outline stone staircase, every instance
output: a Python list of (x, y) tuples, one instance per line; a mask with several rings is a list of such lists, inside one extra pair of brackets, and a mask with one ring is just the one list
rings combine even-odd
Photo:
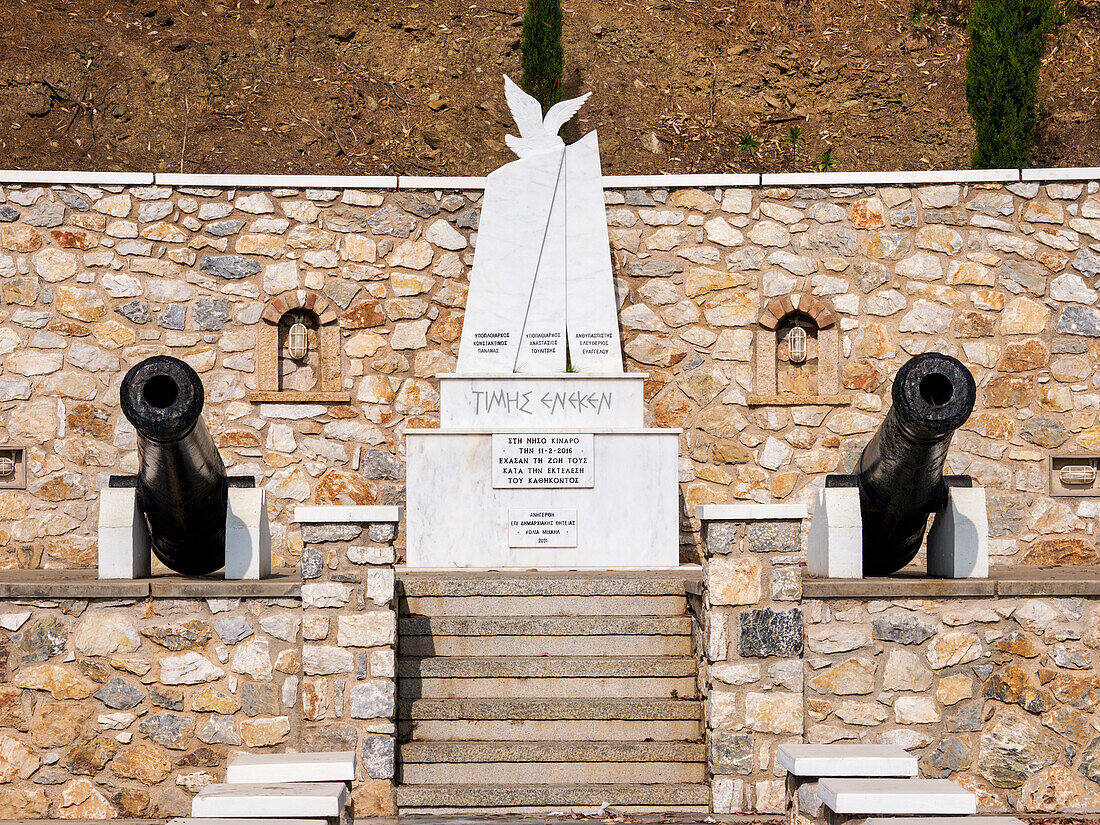
[(398, 806), (402, 813), (531, 813), (594, 809), (605, 803), (619, 810), (705, 811), (709, 803), (701, 704), (696, 697), (696, 666), (684, 585), (700, 576), (690, 567), (682, 572), (494, 573), (399, 573), (398, 730)]

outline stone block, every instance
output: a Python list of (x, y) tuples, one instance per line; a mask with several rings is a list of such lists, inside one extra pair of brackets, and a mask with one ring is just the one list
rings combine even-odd
[(978, 487), (949, 487), (947, 506), (935, 516), (927, 540), (927, 569), (930, 576), (946, 578), (989, 578), (989, 529), (987, 515), (985, 489)]
[(816, 578), (863, 578), (863, 543), (861, 511), (858, 487), (836, 487), (820, 489), (810, 525), (807, 550), (807, 568), (810, 575)]
[(271, 541), (265, 488), (229, 488), (228, 495), (225, 541), (225, 580), (257, 580), (269, 577), (271, 570)]
[(773, 656), (787, 657), (800, 656), (803, 649), (803, 619), (802, 612), (799, 608), (777, 611), (771, 608), (744, 610), (739, 617), (739, 631), (738, 648), (741, 656), (755, 658), (765, 658)]
[(100, 505), (98, 527), (98, 570), (100, 579), (135, 579), (149, 577), (151, 568), (150, 541), (144, 517), (138, 508), (136, 500), (136, 490), (132, 488), (105, 488), (100, 493)]

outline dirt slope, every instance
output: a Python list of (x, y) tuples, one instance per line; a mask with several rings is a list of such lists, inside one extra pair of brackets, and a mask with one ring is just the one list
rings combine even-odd
[[(255, 173), (484, 174), (512, 157), (502, 140), (512, 125), (502, 98), (501, 72), (518, 77), (522, 0), (377, 0), (7, 0), (0, 13), (0, 167)], [(567, 91), (594, 93), (572, 128), (576, 136), (598, 125), (607, 173), (811, 170), (820, 151), (832, 147), (839, 170), (968, 167), (973, 138), (964, 98), (966, 31), (945, 17), (911, 20), (911, 0), (565, 0)], [(1100, 12), (1083, 5), (1050, 44), (1042, 81), (1043, 123), (1038, 165), (1100, 165), (1099, 70)], [(793, 123), (806, 134), (806, 147), (795, 153), (779, 139)], [(758, 158), (746, 157), (736, 145), (747, 131), (764, 141)]]

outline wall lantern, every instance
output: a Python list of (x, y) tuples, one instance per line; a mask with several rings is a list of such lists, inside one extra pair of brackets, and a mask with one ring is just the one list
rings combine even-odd
[(789, 360), (793, 363), (798, 364), (805, 362), (807, 355), (807, 335), (805, 329), (800, 326), (793, 326), (790, 331), (788, 337)]
[(293, 324), (289, 330), (287, 342), (288, 352), (291, 358), (295, 360), (299, 360), (307, 355), (309, 347), (307, 330), (301, 315), (297, 315)]

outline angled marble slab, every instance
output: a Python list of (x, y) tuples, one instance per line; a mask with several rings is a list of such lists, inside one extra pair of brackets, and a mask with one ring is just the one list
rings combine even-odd
[(566, 238), (567, 242), (566, 283), (566, 325), (569, 341), (569, 357), (574, 370), (580, 373), (618, 373), (623, 371), (617, 309), (613, 278), (609, 238), (603, 193), (597, 132), (593, 131), (565, 149)]
[(783, 744), (776, 751), (776, 761), (792, 775), (804, 777), (911, 777), (918, 775), (918, 759), (896, 745), (878, 744)]
[(818, 793), (825, 806), (837, 814), (866, 815), (964, 815), (976, 813), (976, 796), (948, 779), (882, 779), (826, 778), (818, 784)]
[(563, 180), (564, 164), (557, 183), (538, 260), (536, 275), (526, 310), (522, 337), (514, 372), (527, 374), (564, 373), (566, 369), (566, 201)]
[(238, 753), (230, 759), (226, 771), (226, 783), (233, 784), (301, 782), (350, 782), (355, 779), (356, 767), (356, 751), (336, 752), (306, 753)]
[(204, 818), (212, 817), (249, 818), (305, 818), (322, 817), (328, 819), (339, 818), (346, 805), (348, 796), (347, 786), (342, 782), (297, 782), (281, 783), (214, 784), (202, 788), (192, 801), (192, 816)]
[(515, 368), (531, 295), (564, 156), (563, 150), (540, 152), (502, 166), (487, 177), (460, 345), (457, 369), (458, 373), (484, 373), (511, 374)]

